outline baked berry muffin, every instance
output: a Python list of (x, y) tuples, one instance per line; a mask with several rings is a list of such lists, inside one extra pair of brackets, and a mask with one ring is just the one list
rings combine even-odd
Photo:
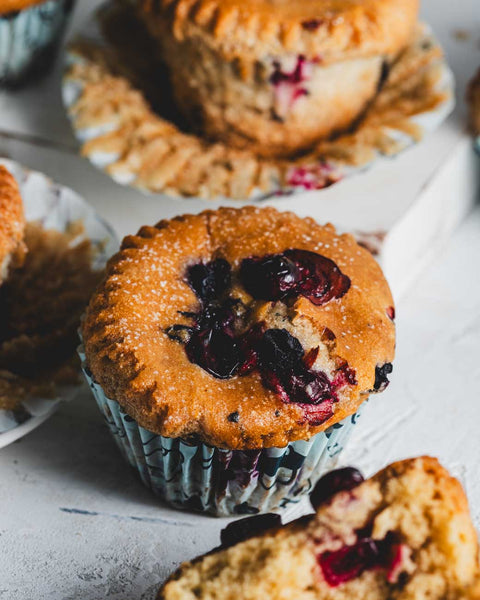
[(240, 148), (247, 147), (264, 156), (285, 156), (310, 147), (315, 141), (350, 127), (361, 115), (375, 95), (391, 62), (411, 41), (417, 22), (418, 0), (298, 0), (294, 2), (283, 0), (139, 0), (140, 12), (160, 47), (161, 54), (169, 69), (176, 102), (191, 126), (205, 135)]
[(157, 600), (242, 600), (246, 599), (285, 600), (454, 600), (480, 598), (480, 578), (477, 537), (470, 518), (467, 500), (461, 486), (434, 458), (422, 457), (392, 464), (367, 481), (353, 468), (331, 472), (320, 480), (311, 497), (316, 513), (281, 527), (279, 515), (264, 515), (234, 522), (222, 532), (222, 546), (211, 553), (181, 567), (167, 582), (157, 596)]
[(8, 86), (16, 86), (44, 74), (53, 61), (54, 56), (75, 0), (0, 0), (0, 84)]
[(480, 135), (480, 69), (470, 83), (468, 89), (467, 95), (467, 99), (469, 104), (470, 114), (470, 122), (472, 130), (475, 135)]
[(341, 448), (363, 400), (386, 387), (394, 353), (394, 309), (390, 291), (377, 262), (348, 235), (337, 235), (333, 227), (268, 208), (247, 207), (240, 209), (221, 209), (161, 222), (124, 239), (120, 252), (110, 260), (105, 279), (91, 300), (83, 326), (86, 374), (100, 405), (130, 462), (140, 470), (143, 480), (169, 502), (222, 514), (264, 511), (297, 499), (318, 478)]
[(10, 268), (18, 266), (22, 263), (25, 252), (24, 237), (25, 223), (25, 219), (22, 201), (17, 183), (12, 174), (4, 167), (0, 164), (0, 286), (6, 278)]

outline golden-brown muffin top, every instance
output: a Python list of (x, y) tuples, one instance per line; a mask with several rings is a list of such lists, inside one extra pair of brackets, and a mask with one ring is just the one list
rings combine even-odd
[(223, 52), (226, 57), (253, 55), (260, 57), (280, 55), (286, 52), (300, 53), (328, 62), (354, 56), (367, 56), (375, 54), (390, 56), (397, 54), (408, 42), (412, 36), (418, 13), (419, 0), (223, 0), (139, 0), (142, 10), (167, 20), (179, 40), (203, 35), (213, 47)]
[(16, 11), (19, 11), (34, 5), (36, 5), (46, 1), (44, 0), (0, 0), (0, 14), (5, 14)]
[(6, 276), (8, 271), (8, 266), (14, 266), (22, 260), (24, 253), (24, 247), (23, 240), (24, 236), (25, 220), (22, 200), (17, 182), (11, 173), (4, 167), (0, 165), (0, 285)]
[[(395, 338), (392, 296), (380, 268), (374, 258), (349, 235), (337, 235), (331, 225), (321, 226), (311, 219), (302, 219), (291, 213), (282, 213), (270, 208), (245, 207), (241, 209), (223, 208), (161, 222), (155, 227), (143, 227), (136, 236), (125, 237), (119, 253), (110, 260), (104, 281), (92, 298), (83, 327), (83, 332), (88, 366), (108, 397), (119, 402), (125, 411), (146, 429), (168, 437), (193, 437), (216, 446), (230, 448), (254, 448), (282, 446), (293, 440), (306, 439), (355, 412), (371, 390), (379, 386), (377, 369), (393, 360)], [(202, 312), (201, 303), (186, 279), (188, 267), (223, 258), (231, 265), (233, 277), (231, 296), (241, 301), (249, 331), (259, 322), (267, 329), (284, 329), (299, 340), (306, 354), (314, 352), (314, 369), (324, 371), (331, 381), (349, 373), (355, 375), (339, 385), (332, 416), (323, 422), (307, 418), (308, 408), (297, 402), (285, 402), (257, 370), (221, 379), (189, 360), (185, 344), (171, 336), (171, 326), (193, 327), (192, 314)], [(286, 302), (254, 299), (240, 282), (238, 274), (243, 259), (281, 253), (288, 249), (309, 250), (332, 260), (349, 281), (349, 289), (321, 305), (316, 305), (300, 294)]]

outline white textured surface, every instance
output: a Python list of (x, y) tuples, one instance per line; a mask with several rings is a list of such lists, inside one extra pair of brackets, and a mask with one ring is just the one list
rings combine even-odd
[[(179, 562), (216, 546), (222, 521), (181, 513), (161, 507), (125, 466), (107, 432), (92, 398), (85, 391), (29, 436), (0, 451), (0, 600), (153, 600), (158, 584)], [(431, 267), (413, 282), (398, 306), (398, 354), (390, 388), (368, 404), (343, 461), (357, 464), (369, 474), (394, 459), (428, 452), (437, 456), (465, 482), (476, 522), (480, 526), (480, 496), (478, 426), (480, 418), (480, 278), (477, 264), (480, 256), (480, 209), (476, 209), (443, 252), (437, 253)], [(460, 101), (458, 113), (434, 137), (390, 163), (331, 189), (310, 205), (328, 220), (342, 214), (344, 226), (358, 227), (365, 215), (372, 220), (386, 204), (395, 219), (399, 198), (408, 195), (414, 207), (419, 194), (426, 190), (429, 204), (413, 217), (409, 226), (440, 233), (423, 248), (422, 256), (405, 261), (413, 267), (442, 239), (442, 227), (452, 227), (469, 204), (474, 172), (466, 169), (472, 158), (463, 128), (464, 108)], [(198, 211), (206, 205), (194, 200), (185, 205), (169, 199), (146, 198), (117, 186), (75, 154), (73, 138), (61, 108), (57, 74), (38, 88), (15, 94), (0, 93), (0, 130), (9, 134), (0, 138), (0, 152), (41, 170), (85, 195), (121, 236), (143, 225), (185, 210)], [(480, 13), (477, 0), (424, 0), (424, 13), (447, 49), (459, 84), (459, 99), (463, 97), (465, 81), (480, 61)], [(404, 227), (399, 244), (409, 249), (422, 233)], [(79, 18), (86, 14), (95, 0), (82, 0), (76, 12)], [(432, 228), (430, 220), (448, 210), (448, 218)], [(453, 34), (458, 29), (470, 32), (470, 38), (460, 42)], [(352, 209), (352, 197), (359, 204)]]
[[(150, 494), (125, 466), (108, 434), (93, 400), (87, 391), (73, 403), (63, 406), (56, 415), (29, 436), (0, 452), (0, 546), (4, 549), (0, 557), (0, 598), (20, 600), (153, 600), (155, 588), (178, 562), (217, 546), (223, 521), (159, 508)], [(457, 233), (447, 250), (441, 254), (427, 274), (414, 284), (409, 295), (398, 308), (398, 354), (390, 388), (367, 406), (343, 460), (359, 465), (369, 474), (394, 459), (425, 453), (435, 454), (466, 483), (476, 523), (480, 525), (480, 482), (478, 476), (480, 453), (478, 438), (480, 371), (478, 346), (480, 339), (480, 279), (471, 259), (480, 255), (480, 209), (477, 209)], [(65, 510), (81, 510), (99, 514), (76, 514)]]

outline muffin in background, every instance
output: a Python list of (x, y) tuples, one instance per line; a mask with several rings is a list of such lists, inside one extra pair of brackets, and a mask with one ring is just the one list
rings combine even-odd
[(14, 87), (26, 84), (45, 74), (53, 62), (61, 37), (74, 4), (74, 0), (0, 0), (0, 85), (8, 87)]
[(161, 56), (169, 70), (174, 95), (178, 106), (190, 125), (201, 134), (239, 148), (248, 148), (262, 156), (272, 157), (289, 156), (313, 146), (315, 142), (350, 128), (371, 103), (383, 82), (389, 66), (414, 38), (418, 15), (418, 0), (297, 0), (293, 1), (241, 0), (137, 0), (141, 14), (158, 44)]
[(124, 455), (149, 487), (173, 505), (224, 515), (263, 512), (298, 501), (324, 471), (332, 467), (356, 420), (356, 413), (371, 392), (381, 391), (388, 383), (395, 343), (394, 310), (390, 291), (377, 262), (348, 235), (337, 235), (333, 227), (268, 208), (247, 207), (240, 209), (220, 209), (161, 222), (124, 239), (120, 252), (110, 260), (104, 281), (93, 295), (82, 327), (84, 371), (98, 403)]

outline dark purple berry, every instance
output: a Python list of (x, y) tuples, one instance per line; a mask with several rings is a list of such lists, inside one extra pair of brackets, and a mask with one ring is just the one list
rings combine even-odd
[(315, 486), (310, 496), (310, 500), (312, 505), (315, 509), (332, 498), (337, 493), (341, 491), (348, 491), (353, 489), (359, 485), (364, 481), (364, 477), (357, 469), (350, 467), (340, 468), (329, 472), (320, 479)]
[(285, 253), (251, 258), (243, 260), (240, 269), (240, 278), (245, 288), (254, 298), (273, 301), (294, 298), (300, 295), (307, 297), (313, 304), (318, 305), (324, 304), (332, 299), (342, 297), (350, 287), (350, 279), (342, 273), (334, 262), (323, 256), (313, 252), (302, 250), (286, 250)]
[(248, 293), (257, 299), (270, 300), (278, 300), (287, 296), (295, 287), (298, 283), (299, 275), (299, 271), (294, 263), (281, 254), (269, 255), (261, 258), (257, 257), (242, 260), (240, 271), (240, 278), (244, 287)]
[(392, 373), (393, 367), (391, 363), (386, 363), (381, 366), (377, 366), (375, 369), (375, 376), (374, 391), (377, 392), (383, 391), (389, 384), (388, 375)]
[(222, 547), (226, 548), (260, 534), (268, 530), (276, 527), (280, 527), (282, 523), (280, 515), (272, 513), (267, 513), (261, 515), (240, 519), (229, 524), (226, 528), (221, 531), (221, 543)]
[(315, 31), (324, 23), (324, 19), (311, 19), (309, 20), (303, 21), (301, 24), (303, 29), (307, 30), (308, 31)]
[(231, 268), (228, 262), (223, 259), (218, 259), (205, 263), (198, 263), (188, 268), (187, 275), (187, 280), (190, 286), (201, 301), (205, 303), (220, 298), (229, 288), (231, 284)]
[(258, 346), (258, 352), (262, 366), (275, 372), (279, 370), (286, 372), (293, 370), (302, 360), (304, 353), (302, 346), (297, 338), (293, 337), (286, 329), (268, 329), (264, 334)]
[(228, 421), (232, 423), (238, 423), (239, 421), (239, 414), (236, 410), (235, 412), (230, 413), (227, 418)]
[(235, 373), (240, 363), (240, 355), (237, 344), (234, 338), (220, 329), (206, 329), (208, 330), (196, 331), (195, 330), (185, 348), (188, 357), (191, 362), (198, 365), (215, 377), (222, 379), (226, 379), (232, 377)]

